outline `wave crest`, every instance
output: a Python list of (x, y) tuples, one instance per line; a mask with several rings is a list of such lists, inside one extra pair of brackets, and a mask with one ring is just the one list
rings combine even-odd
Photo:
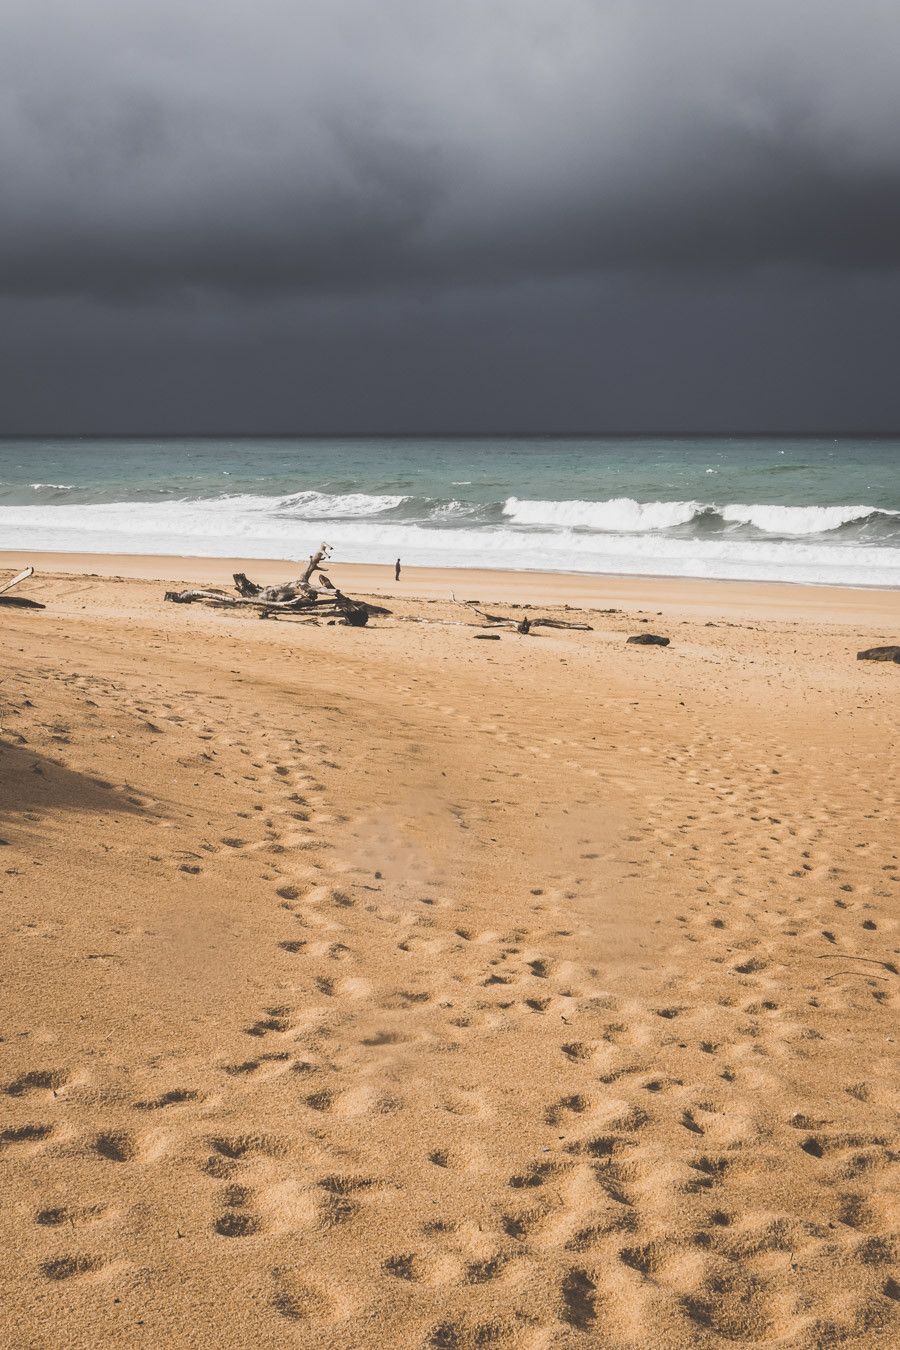
[(618, 498), (601, 501), (569, 500), (531, 500), (509, 497), (503, 505), (503, 515), (520, 524), (584, 528), (616, 533), (637, 533), (670, 528), (687, 523), (708, 509), (701, 502), (657, 501), (642, 503), (630, 498)]
[(259, 509), (290, 512), (301, 519), (323, 519), (367, 517), (394, 510), (409, 499), (402, 495), (374, 495), (362, 493), (332, 494), (311, 490), (306, 490), (277, 499), (261, 497), (252, 500), (259, 502)]
[(858, 523), (875, 518), (900, 516), (900, 512), (880, 509), (870, 505), (808, 506), (793, 506), (754, 504), (732, 504), (721, 508), (720, 513), (725, 522), (748, 524), (766, 533), (797, 536), (826, 533), (852, 523)]
[(761, 503), (718, 505), (696, 501), (661, 501), (639, 502), (630, 498), (617, 498), (600, 501), (570, 500), (532, 500), (509, 497), (504, 504), (502, 513), (512, 524), (590, 530), (607, 533), (648, 533), (672, 529), (704, 520), (705, 524), (745, 525), (774, 536), (800, 536), (824, 534), (848, 525), (881, 519), (900, 518), (900, 512), (864, 505), (814, 506), (787, 506)]

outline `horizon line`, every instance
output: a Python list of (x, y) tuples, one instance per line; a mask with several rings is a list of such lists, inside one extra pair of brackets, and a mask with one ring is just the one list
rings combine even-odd
[(777, 439), (807, 440), (812, 439), (848, 439), (861, 438), (877, 440), (900, 439), (900, 428), (889, 430), (874, 430), (870, 428), (820, 429), (804, 430), (668, 430), (652, 429), (635, 431), (599, 430), (569, 431), (404, 431), (287, 431), (271, 432), (240, 430), (184, 431), (104, 431), (66, 432), (54, 431), (0, 432), (0, 442), (55, 439), (60, 440), (230, 440), (432, 440), (436, 441), (469, 440), (627, 440), (660, 439), (675, 440), (724, 438), (734, 440)]

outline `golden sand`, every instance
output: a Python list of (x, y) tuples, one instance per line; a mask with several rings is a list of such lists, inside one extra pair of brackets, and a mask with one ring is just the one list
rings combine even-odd
[[(334, 568), (347, 591), (398, 595), (393, 616), (356, 631), (162, 603), (163, 579), (228, 582), (231, 563), (165, 559), (45, 559), (26, 590), (45, 610), (0, 609), (3, 667), (0, 718), (2, 965), (0, 969), (0, 1343), (12, 1350), (94, 1350), (98, 1347), (509, 1348), (895, 1347), (900, 1341), (900, 1136), (897, 1129), (900, 980), (897, 746), (900, 667), (856, 662), (856, 650), (900, 637), (897, 593), (624, 579), (447, 573)], [(594, 630), (473, 641), (472, 617), (461, 599), (582, 606)], [(672, 638), (667, 649), (627, 646), (625, 636), (650, 629)], [(289, 576), (289, 564), (244, 564), (261, 580)]]

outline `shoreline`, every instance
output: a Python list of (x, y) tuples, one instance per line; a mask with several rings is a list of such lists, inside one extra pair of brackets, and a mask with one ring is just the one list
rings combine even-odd
[[(816, 619), (832, 623), (900, 624), (900, 592), (894, 588), (710, 578), (466, 568), (403, 567), (400, 581), (395, 583), (390, 565), (335, 562), (327, 569), (346, 591), (397, 599), (446, 600), (453, 599), (539, 606), (568, 606), (585, 609), (622, 608), (651, 608), (657, 613), (699, 616), (715, 614), (772, 619)], [(37, 583), (41, 573), (87, 575), (145, 581), (204, 583), (229, 587), (233, 571), (244, 571), (265, 585), (283, 581), (301, 566), (302, 560), (203, 557), (187, 555), (126, 554), (0, 550), (0, 570), (16, 571), (29, 563), (35, 567)]]

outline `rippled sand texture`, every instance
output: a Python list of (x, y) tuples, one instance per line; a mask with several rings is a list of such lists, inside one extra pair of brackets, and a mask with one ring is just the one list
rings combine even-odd
[[(162, 605), (160, 584), (66, 576), (40, 583), (45, 612), (3, 612), (0, 1113), (2, 1344), (21, 1350), (94, 1347), (557, 1347), (894, 1346), (900, 1343), (900, 1136), (897, 1129), (900, 981), (897, 744), (900, 668), (856, 662), (857, 648), (897, 639), (887, 596), (883, 622), (708, 621), (651, 614), (669, 649), (625, 646), (648, 613), (594, 615), (597, 631), (473, 642), (470, 628), (383, 620), (369, 631), (307, 627)], [(459, 607), (404, 603), (397, 614), (460, 619)]]

